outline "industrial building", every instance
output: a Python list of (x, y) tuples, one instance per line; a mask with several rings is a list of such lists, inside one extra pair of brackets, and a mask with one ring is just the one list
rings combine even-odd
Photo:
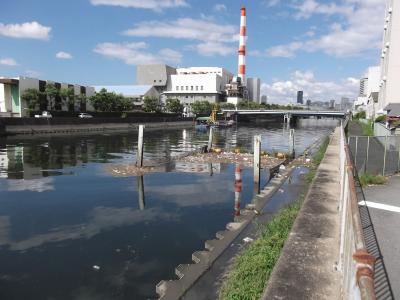
[(157, 98), (158, 99), (160, 95), (156, 87), (152, 85), (113, 85), (111, 86), (94, 86), (95, 92), (99, 92), (103, 89), (105, 89), (109, 92), (113, 92), (121, 95), (126, 98), (130, 99), (135, 106), (139, 106), (143, 105), (143, 101), (145, 97)]
[(388, 0), (386, 7), (386, 17), (383, 29), (383, 40), (380, 69), (381, 69), (379, 88), (380, 86), (378, 101), (378, 113), (382, 113), (389, 104), (400, 104), (400, 85), (398, 81), (400, 77), (400, 55), (399, 57), (400, 49), (400, 2), (397, 0)]
[(176, 69), (176, 74), (169, 75), (170, 81), (167, 86), (167, 90), (162, 94), (167, 98), (176, 98), (183, 104), (189, 105), (195, 101), (207, 101), (211, 103), (217, 103), (225, 100), (225, 86), (232, 80), (233, 74), (223, 68), (213, 67), (192, 67), (190, 68), (180, 68)]
[[(0, 116), (7, 117), (28, 117), (28, 104), (20, 98), (26, 89), (36, 89), (41, 92), (45, 92), (46, 84), (50, 82), (55, 84), (57, 89), (73, 87), (76, 96), (84, 95), (87, 97), (94, 95), (94, 88), (90, 86), (84, 86), (75, 84), (63, 83), (51, 81), (41, 80), (34, 78), (21, 76), (14, 78), (0, 77)], [(93, 109), (87, 101), (86, 103), (81, 103), (73, 109), (76, 111), (89, 111)], [(67, 104), (62, 102), (59, 97), (55, 99), (56, 104), (55, 106), (56, 110), (68, 110)], [(49, 102), (48, 104), (42, 104), (37, 108), (42, 111), (50, 110)]]

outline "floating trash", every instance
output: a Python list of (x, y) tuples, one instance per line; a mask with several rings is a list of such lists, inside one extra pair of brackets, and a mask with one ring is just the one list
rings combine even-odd
[(96, 265), (92, 265), (94, 266), (92, 268), (97, 271), (100, 270), (100, 266)]
[(243, 241), (246, 243), (248, 243), (253, 241), (255, 240), (249, 237), (245, 237), (244, 239), (243, 237)]

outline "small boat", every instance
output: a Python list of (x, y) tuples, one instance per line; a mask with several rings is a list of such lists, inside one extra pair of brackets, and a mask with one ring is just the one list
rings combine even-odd
[(195, 126), (196, 130), (203, 131), (210, 127), (210, 117), (198, 117), (197, 119), (196, 117), (196, 122)]

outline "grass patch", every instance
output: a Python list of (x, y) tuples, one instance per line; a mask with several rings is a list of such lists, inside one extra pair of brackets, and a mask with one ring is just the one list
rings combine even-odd
[(365, 123), (358, 120), (354, 120), (351, 122), (354, 122), (360, 125), (360, 128), (361, 126), (363, 136), (374, 136), (374, 122), (370, 120), (369, 119), (368, 123)]
[(306, 175), (306, 178), (307, 182), (311, 183), (313, 180), (316, 174), (317, 169), (321, 162), (324, 157), (326, 150), (329, 144), (329, 138), (326, 138), (322, 144), (319, 149), (313, 156), (311, 161), (312, 163), (310, 167), (309, 171)]
[(370, 184), (377, 185), (381, 185), (386, 183), (387, 181), (386, 177), (385, 177), (381, 175), (364, 174), (358, 177), (361, 185), (363, 186), (372, 185)]
[(303, 198), (281, 210), (279, 214), (274, 217), (266, 226), (262, 228), (257, 239), (236, 258), (232, 271), (230, 272), (221, 289), (219, 297), (222, 300), (235, 300), (260, 299), (264, 290), (267, 281), (280, 255), (282, 249), (298, 213), (301, 207)]

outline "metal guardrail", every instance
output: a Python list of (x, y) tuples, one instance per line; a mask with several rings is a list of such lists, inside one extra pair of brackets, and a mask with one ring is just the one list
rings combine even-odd
[(345, 133), (341, 125), (340, 150), (340, 175), (341, 193), (340, 197), (341, 225), (340, 257), (339, 266), (343, 275), (343, 280), (342, 284), (343, 288), (342, 295), (342, 299), (351, 299), (374, 300), (376, 297), (374, 286), (374, 271), (375, 257), (368, 253), (366, 248), (357, 197), (353, 169), (353, 165), (348, 144), (346, 142)]

